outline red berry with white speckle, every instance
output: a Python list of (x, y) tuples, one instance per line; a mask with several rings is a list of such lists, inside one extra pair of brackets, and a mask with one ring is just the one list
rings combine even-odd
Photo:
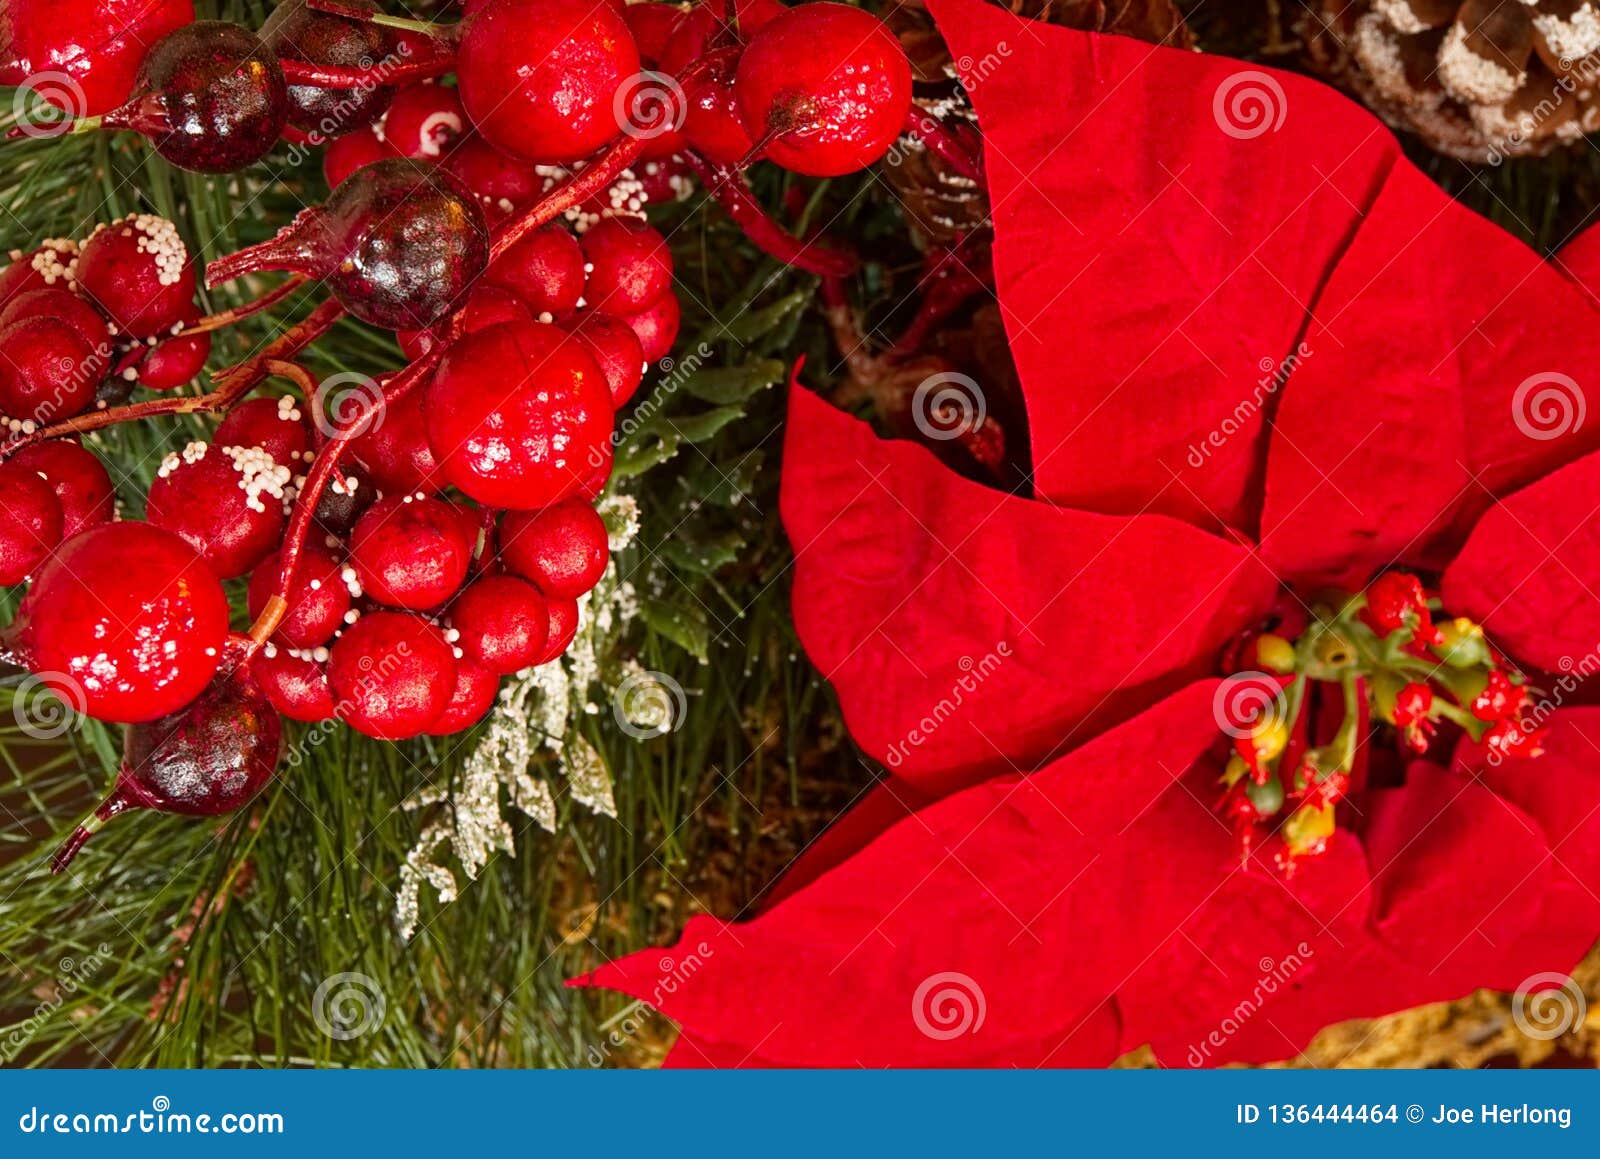
[(389, 156), (437, 161), (449, 151), (453, 143), (467, 131), (466, 116), (456, 89), (430, 82), (418, 82), (400, 88), (379, 127), (379, 137)]
[(523, 579), (506, 575), (485, 576), (467, 588), (454, 603), (450, 612), (450, 622), (460, 635), (457, 643), (467, 660), (493, 673), (508, 675), (530, 666), (538, 660), (544, 651), (549, 632), (547, 601), (540, 591)]
[(226, 447), (250, 447), (262, 449), (278, 464), (292, 468), (294, 464), (307, 457), (311, 444), (311, 434), (300, 403), (290, 395), (271, 398), (250, 399), (235, 406), (219, 426), (213, 440), (214, 445)]
[(164, 460), (148, 493), (147, 520), (180, 536), (196, 550), (220, 579), (235, 578), (255, 568), (280, 543), (285, 527), (285, 492), (292, 472), (259, 449), (191, 443), (183, 452), (171, 454)]
[(82, 245), (76, 269), (77, 285), (122, 333), (135, 338), (168, 337), (173, 327), (191, 316), (197, 283), (185, 244), (170, 221), (150, 214), (134, 214), (116, 222), (101, 224)]
[(452, 701), (456, 683), (456, 662), (451, 646), (438, 628), (416, 615), (400, 612), (372, 612), (363, 616), (333, 644), (327, 674), (335, 699), (336, 716), (357, 731), (377, 739), (400, 740), (420, 735), (441, 716)]
[(111, 521), (115, 516), (114, 488), (108, 472), (97, 456), (74, 442), (57, 439), (25, 446), (14, 455), (8, 465), (34, 473), (50, 487), (60, 505), (63, 517), (61, 539), (69, 538), (90, 527)]
[(50, 317), (69, 324), (90, 347), (100, 352), (103, 361), (110, 355), (110, 333), (105, 321), (87, 300), (63, 288), (45, 288), (18, 295), (0, 308), (0, 331), (18, 321), (35, 317)]
[[(343, 624), (352, 604), (353, 577), (345, 578), (346, 565), (320, 544), (307, 542), (298, 558), (293, 579), (286, 592), (288, 607), (274, 634), (274, 642), (290, 648), (311, 649), (327, 643)], [(252, 618), (261, 616), (269, 600), (281, 587), (281, 552), (273, 552), (252, 573), (248, 588), (248, 608)]]
[(475, 539), (461, 509), (437, 499), (408, 496), (389, 496), (374, 504), (357, 522), (351, 538), (351, 560), (367, 596), (389, 606), (419, 610), (440, 606), (461, 587), (471, 563)]
[(603, 520), (587, 502), (571, 501), (534, 512), (509, 511), (502, 519), (499, 532), (500, 555), (507, 568), (533, 582), (546, 596), (575, 597), (590, 591), (603, 575), (609, 556), (607, 532)]
[(72, 239), (48, 239), (36, 250), (29, 252), (13, 251), (11, 263), (0, 273), (0, 308), (18, 296), (36, 290), (54, 288), (70, 289), (75, 281), (79, 246)]
[(326, 664), (318, 662), (308, 654), (269, 642), (251, 661), (251, 670), (261, 690), (275, 709), (289, 719), (306, 723), (317, 723), (335, 718), (335, 706), (327, 674)]
[(146, 523), (118, 522), (92, 528), (61, 544), (36, 575), (6, 636), (7, 642), (63, 701), (95, 719), (124, 723), (153, 720), (183, 707), (198, 696), (216, 672), (228, 630), (229, 608), (220, 583), (182, 538)]

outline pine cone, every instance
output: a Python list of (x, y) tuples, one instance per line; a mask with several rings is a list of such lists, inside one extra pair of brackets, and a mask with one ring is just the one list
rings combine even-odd
[[(947, 244), (986, 225), (989, 205), (979, 188), (907, 137), (891, 154), (884, 176), (900, 196), (910, 218), (932, 242)], [(1172, 0), (1129, 0), (1114, 9), (1104, 0), (994, 0), (997, 4), (1023, 16), (1081, 30), (1115, 33), (1182, 48), (1193, 47), (1193, 38)], [(975, 132), (972, 107), (957, 83), (950, 55), (922, 0), (898, 0), (886, 18), (903, 43), (912, 63), (918, 102), (960, 134)]]
[(1496, 162), (1511, 156), (1543, 154), (1600, 127), (1600, 2), (1593, 0), (1398, 0), (1321, 0), (1319, 10), (1307, 16), (1300, 29), (1314, 64), (1355, 93), (1391, 125), (1416, 132), (1436, 150), (1474, 163)]

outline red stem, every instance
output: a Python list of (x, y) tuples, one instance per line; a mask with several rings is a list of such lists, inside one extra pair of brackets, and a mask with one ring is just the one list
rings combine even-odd
[(845, 277), (855, 272), (861, 264), (857, 256), (829, 244), (802, 240), (787, 231), (772, 218), (751, 192), (741, 176), (691, 151), (685, 154), (697, 175), (745, 234), (765, 253), (798, 269), (823, 277)]
[(49, 867), (52, 874), (59, 874), (65, 870), (92, 836), (108, 822), (135, 805), (119, 786), (87, 817), (72, 832), (51, 859)]
[(306, 275), (294, 274), (278, 287), (241, 306), (202, 317), (194, 322), (184, 325), (176, 337), (187, 336), (219, 330), (276, 305), (308, 281)]
[(939, 119), (922, 107), (913, 104), (907, 118), (906, 130), (959, 174), (982, 187), (985, 183), (981, 162)]
[(580, 205), (606, 188), (638, 157), (646, 143), (644, 139), (623, 134), (616, 138), (589, 164), (566, 179), (515, 217), (503, 223), (495, 230), (491, 250), (491, 263), (529, 234), (568, 210)]
[(289, 84), (327, 89), (352, 89), (371, 84), (394, 85), (436, 78), (453, 71), (456, 61), (454, 49), (441, 48), (435, 55), (385, 68), (382, 62), (370, 68), (362, 68), (324, 64), (280, 58), (280, 65)]
[(975, 295), (988, 288), (988, 283), (982, 274), (975, 272), (957, 259), (965, 238), (953, 245), (939, 250), (921, 280), (925, 289), (916, 314), (889, 350), (894, 354), (911, 354), (922, 350), (936, 328)]

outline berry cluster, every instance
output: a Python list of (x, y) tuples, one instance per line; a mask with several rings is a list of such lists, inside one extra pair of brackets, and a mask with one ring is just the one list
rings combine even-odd
[(1393, 571), (1378, 575), (1362, 592), (1306, 605), (1290, 596), (1272, 628), (1241, 641), (1228, 660), (1235, 673), (1217, 699), (1219, 719), (1233, 738), (1233, 751), (1224, 773), (1221, 809), (1233, 827), (1242, 856), (1268, 837), (1277, 843), (1276, 862), (1291, 871), (1296, 858), (1322, 853), (1336, 828), (1338, 806), (1374, 778), (1372, 734), (1381, 729), (1392, 735), (1394, 755), (1402, 761), (1429, 751), (1442, 727), (1483, 745), (1490, 761), (1536, 756), (1540, 751), (1540, 725), (1525, 678), (1488, 644), (1480, 625), (1461, 617), (1435, 624), (1439, 602), (1411, 572)]
[[(259, 244), (209, 263), (207, 286), (270, 270), (292, 276), (241, 308), (203, 316), (194, 265), (174, 225), (147, 213), (102, 226), (81, 242), (47, 241), (0, 272), (0, 584), (29, 583), (0, 651), (87, 716), (129, 725), (118, 785), (55, 858), (58, 871), (103, 822), (133, 807), (206, 816), (240, 807), (274, 774), (284, 719), (339, 722), (385, 740), (460, 732), (486, 715), (502, 677), (562, 655), (578, 630), (579, 602), (608, 566), (608, 533), (592, 505), (611, 475), (614, 417), (672, 345), (680, 321), (670, 249), (639, 210), (696, 171), (756, 243), (799, 266), (835, 277), (855, 264), (844, 251), (791, 236), (754, 201), (742, 171), (763, 157), (803, 175), (837, 175), (874, 163), (906, 127), (911, 75), (901, 47), (876, 18), (842, 4), (712, 0), (689, 7), (562, 0), (467, 0), (463, 20), (447, 27), (384, 16), (370, 0), (285, 0), (260, 30), (193, 20), (186, 3), (89, 4), (12, 0), (0, 79), (25, 80), (45, 62), (70, 58), (81, 106), (65, 131), (133, 130), (175, 166), (224, 173), (261, 160), (276, 144), (322, 145), (332, 194)], [(222, 416), (211, 436), (165, 458), (145, 498), (143, 521), (118, 520), (109, 473), (81, 438), (121, 423), (196, 412)], [(295, 359), (345, 315), (395, 333), (406, 364), (336, 395)], [(213, 333), (315, 282), (329, 297), (249, 359), (211, 372), (208, 393), (181, 390), (205, 371)], [(235, 632), (223, 581), (247, 578), (248, 630)], [(295, 393), (257, 393), (281, 378)]]

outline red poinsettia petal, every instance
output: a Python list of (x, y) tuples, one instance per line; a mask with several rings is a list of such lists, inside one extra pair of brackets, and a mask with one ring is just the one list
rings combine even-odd
[(1027, 400), (1038, 493), (1059, 503), (1106, 512), (1162, 511), (1211, 527), (1219, 520), (1253, 533), (1259, 508), (1261, 439), (1280, 367), (1295, 349), (1313, 301), (1398, 154), (1395, 137), (1374, 118), (1324, 84), (1223, 58), (1156, 47), (1129, 38), (1093, 36), (1022, 19), (980, 0), (930, 0), (929, 6), (961, 69), (984, 135), (998, 292)]
[(682, 1023), (696, 1042), (712, 1041), (784, 1065), (962, 1065), (1001, 1061), (1070, 1066), (1107, 1062), (1118, 1052), (1117, 1024), (1106, 1000), (1116, 982), (1146, 957), (1213, 888), (1227, 841), (1207, 807), (1177, 782), (1217, 741), (1213, 703), (1219, 684), (1213, 681), (1194, 685), (1030, 778), (1004, 777), (947, 797), (889, 828), (861, 852), (750, 922), (732, 925), (705, 918), (692, 919), (676, 947), (624, 957), (580, 981), (630, 992)]
[(1569, 374), (1583, 375), (1600, 354), (1600, 317), (1561, 273), (1506, 232), (1455, 202), (1409, 164), (1397, 165), (1316, 305), (1303, 359), (1286, 388), (1272, 435), (1262, 529), (1262, 553), (1285, 575), (1362, 581), (1373, 569), (1397, 562), (1424, 568), (1440, 568), (1493, 496), (1514, 489), (1597, 445), (1600, 424), (1581, 425), (1582, 387)]
[(998, 492), (960, 477), (915, 443), (884, 440), (802, 388), (791, 393), (782, 494), (783, 519), (796, 552), (793, 613), (806, 652), (838, 690), (851, 734), (870, 755), (924, 791), (937, 793), (1003, 772), (1033, 768), (1212, 667), (1221, 645), (1264, 610), (1274, 581), (1254, 562), (1249, 550), (1165, 516), (1112, 517), (1068, 510)]
[(1567, 672), (1600, 642), (1600, 455), (1587, 456), (1502, 500), (1484, 515), (1445, 574), (1441, 593), (1448, 611), (1480, 620), (1493, 643), (1518, 661), (1553, 672)]
[(1600, 228), (1590, 227), (1579, 234), (1563, 247), (1550, 259), (1553, 266), (1584, 293), (1591, 306), (1600, 310)]

